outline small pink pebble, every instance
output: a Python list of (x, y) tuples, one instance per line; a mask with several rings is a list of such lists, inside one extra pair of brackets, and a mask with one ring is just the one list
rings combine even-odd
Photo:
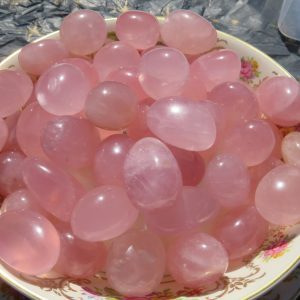
[(16, 130), (16, 137), (19, 145), (22, 151), (28, 156), (33, 156), (41, 158), (45, 158), (46, 156), (42, 148), (40, 140), (41, 136), (46, 125), (49, 121), (53, 120), (56, 116), (48, 113), (37, 103), (35, 102), (28, 105), (21, 113), (17, 123)]
[(18, 272), (30, 275), (40, 275), (49, 272), (57, 262), (60, 250), (60, 241), (58, 233), (54, 227), (46, 218), (39, 214), (29, 210), (24, 211), (10, 211), (5, 213), (0, 216), (0, 237), (1, 241), (0, 250), (0, 259)]
[(118, 42), (113, 42), (106, 45), (99, 50), (95, 55), (93, 63), (99, 75), (100, 81), (106, 80), (108, 75), (112, 72), (117, 70), (121, 68), (133, 67), (138, 68), (140, 61), (140, 54), (136, 49), (129, 45), (125, 43), (117, 41)]
[(223, 245), (227, 251), (230, 260), (239, 259), (249, 255), (258, 249), (267, 237), (269, 224), (259, 214), (254, 206), (249, 206), (251, 207), (242, 208), (231, 211), (219, 219), (218, 220), (214, 230), (214, 235)]
[(83, 188), (67, 173), (51, 162), (46, 162), (36, 158), (28, 157), (23, 163), (23, 179), (29, 191), (33, 194), (40, 205), (46, 210), (62, 221), (67, 222), (70, 220), (73, 209), (83, 193)]
[(100, 145), (95, 156), (95, 160), (93, 165), (96, 178), (99, 185), (116, 185), (123, 186), (123, 172), (124, 162), (127, 154), (130, 149), (135, 142), (130, 138), (125, 135), (119, 134), (114, 134), (104, 140)]
[(248, 200), (248, 196), (250, 191), (250, 178), (249, 173), (245, 165), (241, 159), (237, 156), (232, 154), (219, 154), (210, 161), (207, 166), (204, 180), (207, 185), (209, 190), (214, 197), (218, 200), (221, 205), (225, 207), (232, 208), (243, 205), (247, 204)]
[(160, 239), (159, 239), (149, 231), (132, 231), (127, 233), (114, 241), (113, 242), (109, 253), (106, 267), (108, 282), (114, 289), (123, 295), (131, 297), (142, 297), (152, 293), (159, 285), (164, 275), (166, 261), (165, 254), (165, 250)]
[(290, 126), (297, 125), (300, 120), (300, 86), (298, 82), (294, 79), (283, 76), (278, 76), (269, 78), (261, 83), (257, 90), (257, 96), (261, 111), (268, 116), (271, 121), (278, 125), (285, 126)]
[(116, 34), (119, 40), (130, 45), (136, 49), (140, 50), (147, 49), (156, 45), (158, 41), (160, 34), (160, 27), (158, 22), (156, 18), (152, 15), (146, 12), (142, 11), (132, 10), (133, 11), (128, 11), (122, 14), (117, 18), (116, 25)]
[(140, 71), (139, 80), (144, 90), (148, 96), (156, 100), (164, 97), (177, 96), (182, 93), (185, 83), (189, 75), (189, 63), (183, 54), (175, 48), (165, 47), (161, 47), (159, 48), (155, 48), (147, 52), (142, 56), (139, 68)]
[(150, 98), (146, 98), (138, 103), (137, 113), (136, 116), (132, 122), (131, 122), (127, 128), (127, 133), (129, 137), (135, 140), (138, 140), (145, 137), (152, 137), (154, 136), (152, 132), (150, 131), (148, 127), (146, 118), (147, 112), (151, 105), (155, 102), (154, 100)]
[(49, 121), (44, 128), (41, 138), (41, 144), (44, 151), (48, 157), (59, 165), (66, 166), (70, 168), (79, 168), (88, 166), (92, 164), (95, 154), (100, 143), (100, 139), (96, 128), (88, 120), (70, 116), (61, 116)]
[(190, 10), (175, 10), (169, 14), (161, 25), (161, 34), (163, 42), (168, 46), (176, 48), (180, 50), (186, 54), (198, 54), (203, 53), (210, 50), (216, 45), (217, 39), (217, 33), (215, 29), (210, 22), (201, 16), (194, 12)]
[(28, 101), (32, 93), (33, 89), (33, 84), (29, 76), (21, 71), (5, 70), (0, 70), (0, 117), (5, 117), (9, 116), (13, 114), (22, 108), (24, 104)]
[(205, 172), (205, 163), (199, 153), (191, 151), (184, 150), (176, 147), (169, 146), (169, 148), (173, 154), (178, 164), (182, 174), (183, 184), (184, 185), (190, 186), (194, 186), (198, 184), (203, 177)]
[(209, 149), (214, 144), (216, 137), (216, 126), (214, 117), (209, 109), (203, 107), (200, 103), (179, 97), (171, 97), (169, 98), (165, 98), (155, 102), (149, 109), (147, 113), (147, 123), (149, 128), (154, 134), (165, 142), (173, 146), (190, 151), (201, 151)]
[(31, 74), (36, 75), (40, 75), (48, 69), (52, 65), (56, 62), (69, 56), (68, 52), (60, 40), (46, 39), (41, 41), (28, 44), (24, 46), (19, 54), (19, 63), (23, 70)]
[(223, 276), (228, 266), (228, 255), (222, 244), (210, 235), (203, 233), (192, 233), (181, 237), (176, 240), (170, 245), (167, 253), (168, 257), (168, 267), (171, 274), (178, 283), (190, 288), (198, 288), (204, 285), (212, 283), (218, 280), (222, 276)]
[(69, 226), (63, 223), (56, 226), (60, 236), (61, 248), (59, 258), (57, 263), (54, 268), (55, 271), (63, 275), (74, 278), (84, 278), (92, 276), (103, 269), (106, 261), (107, 252), (105, 246), (102, 242), (89, 242), (81, 240), (75, 236)]
[(116, 81), (122, 83), (126, 85), (134, 91), (140, 101), (148, 97), (141, 86), (141, 85), (138, 78), (139, 77), (139, 73), (138, 68), (134, 67), (126, 67), (124, 68), (120, 68), (110, 73), (107, 77), (107, 81)]
[(300, 167), (300, 132), (291, 132), (283, 138), (281, 147), (282, 151), (282, 155), (285, 162), (295, 166)]
[(135, 222), (138, 216), (138, 212), (134, 206), (131, 203), (125, 191), (122, 187), (115, 186), (103, 185), (87, 192), (79, 201), (75, 207), (72, 215), (71, 222), (73, 233), (79, 238), (83, 240), (92, 242), (108, 240), (116, 237), (127, 231)]
[(224, 138), (223, 144), (221, 146), (220, 151), (235, 154), (241, 158), (247, 166), (254, 166), (259, 164), (266, 160), (271, 154), (274, 149), (276, 141), (274, 133), (272, 128), (267, 121), (259, 119), (255, 119), (246, 122), (246, 123), (237, 126), (230, 131)]
[(204, 186), (184, 186), (181, 195), (179, 195), (176, 201), (172, 206), (155, 210), (152, 212), (145, 213), (145, 222), (150, 228), (161, 234), (176, 234), (184, 232), (188, 230), (194, 229), (214, 218), (219, 210), (218, 202), (210, 194)]
[(103, 17), (98, 13), (94, 11), (86, 9), (78, 10), (70, 14), (64, 18), (60, 28), (60, 35), (61, 39), (65, 46), (71, 53), (79, 55), (84, 55), (91, 54), (97, 51), (104, 44), (106, 37), (107, 33), (106, 24)]
[(91, 88), (95, 87), (99, 82), (99, 77), (97, 72), (95, 68), (92, 63), (91, 64), (88, 60), (81, 58), (75, 58), (71, 57), (73, 58), (66, 58), (59, 61), (57, 62), (60, 63), (67, 63), (73, 65), (77, 67), (83, 72), (85, 76), (88, 80)]
[(249, 120), (254, 119), (259, 117), (259, 109), (257, 99), (254, 92), (243, 83), (236, 81), (234, 82), (226, 82), (216, 86), (208, 95), (209, 99), (219, 105), (223, 113), (225, 121), (227, 128), (230, 127), (239, 125), (244, 122)]
[(6, 143), (8, 138), (9, 133), (7, 124), (1, 117), (0, 119), (0, 151), (2, 150)]
[(88, 119), (98, 127), (110, 130), (118, 130), (127, 127), (136, 117), (138, 100), (133, 90), (132, 90), (127, 86), (118, 82), (108, 81), (104, 81), (89, 92), (85, 106), (85, 112)]
[(150, 138), (144, 138), (135, 143), (128, 152), (124, 165), (124, 180), (128, 195), (131, 201), (138, 207), (142, 209), (149, 210), (156, 209), (162, 207), (170, 206), (176, 200), (177, 196), (181, 191), (182, 185), (182, 176), (178, 165), (171, 151), (160, 141), (158, 139), (149, 137)]
[(20, 189), (15, 191), (6, 197), (3, 202), (1, 208), (1, 212), (3, 213), (9, 211), (18, 210), (22, 210), (27, 209), (41, 213), (41, 209), (39, 206), (37, 201), (33, 195), (30, 191), (24, 188), (25, 189)]
[(238, 80), (239, 78), (241, 67), (241, 62), (239, 57), (234, 51), (227, 49), (223, 49), (210, 52), (201, 56), (194, 61), (191, 65), (191, 71), (190, 76), (196, 80), (200, 81), (205, 87), (207, 91), (211, 91), (215, 86), (224, 82)]
[(300, 204), (299, 200), (300, 188), (299, 181), (300, 183), (300, 168), (287, 164), (283, 164), (274, 168), (261, 179), (256, 190), (255, 197), (255, 204), (257, 209), (262, 216), (264, 218), (269, 222), (278, 225), (289, 225), (294, 224), (300, 221)]
[(76, 66), (66, 63), (61, 63), (54, 65), (41, 75), (36, 84), (35, 91), (37, 100), (42, 107), (44, 109), (48, 112), (55, 115), (75, 115), (83, 110), (88, 92), (90, 88), (88, 80), (83, 72)]
[(0, 155), (0, 193), (2, 196), (6, 196), (11, 193), (20, 188), (24, 188), (24, 183), (22, 177), (22, 165), (25, 158), (24, 154), (20, 152), (14, 151), (7, 152), (2, 152)]

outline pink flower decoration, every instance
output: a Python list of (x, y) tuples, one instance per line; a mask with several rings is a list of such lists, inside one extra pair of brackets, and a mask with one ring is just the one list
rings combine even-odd
[(247, 61), (243, 59), (241, 61), (241, 69), (240, 76), (244, 79), (252, 79), (254, 77), (253, 74), (252, 65), (250, 61)]
[(272, 258), (275, 259), (282, 256), (288, 249), (288, 243), (285, 239), (281, 239), (283, 240), (278, 241), (273, 244), (267, 249), (263, 251), (263, 255), (264, 259), (268, 261), (268, 260)]

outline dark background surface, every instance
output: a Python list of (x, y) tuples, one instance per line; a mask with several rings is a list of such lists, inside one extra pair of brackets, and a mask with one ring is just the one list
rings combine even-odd
[[(282, 0), (175, 0), (139, 0), (118, 0), (113, 1), (97, 0), (55, 0), (51, 1), (27, 0), (0, 0), (0, 61), (15, 50), (39, 37), (58, 29), (63, 17), (76, 9), (84, 8), (93, 9), (100, 12), (106, 17), (117, 16), (127, 9), (136, 9), (148, 11), (155, 15), (165, 15), (170, 11), (180, 8), (193, 10), (211, 20), (217, 29), (230, 33), (250, 43), (274, 58), (295, 76), (299, 81), (300, 77), (300, 52), (299, 43), (284, 39), (277, 30), (277, 22)], [(0, 282), (0, 300), (27, 299)], [(276, 299), (291, 300), (285, 296), (284, 292), (273, 291), (264, 299)], [(300, 291), (300, 277), (297, 276), (295, 291)], [(295, 272), (300, 273), (299, 268)]]

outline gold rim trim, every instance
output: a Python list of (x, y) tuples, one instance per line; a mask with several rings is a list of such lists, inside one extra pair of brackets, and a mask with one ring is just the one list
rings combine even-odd
[[(291, 263), (288, 268), (258, 290), (242, 299), (245, 300), (253, 299), (267, 292), (276, 284), (282, 280), (290, 274), (296, 267), (300, 261), (300, 255)], [(258, 53), (258, 54), (281, 70), (282, 73), (289, 77), (293, 77), (291, 73), (290, 73), (284, 68), (276, 61), (262, 51), (248, 43), (238, 38), (227, 33), (221, 31), (217, 31), (219, 38), (223, 38), (235, 41), (244, 46), (251, 49), (254, 52)], [(0, 270), (0, 277), (7, 283), (20, 292), (26, 296), (35, 300), (48, 300), (48, 298), (45, 298), (39, 294), (24, 286), (21, 282), (17, 281), (20, 279), (4, 275), (5, 271)], [(0, 62), (0, 70), (3, 65), (7, 63), (17, 55), (20, 51), (20, 49), (11, 54), (6, 58)], [(39, 41), (44, 39), (51, 38), (58, 35), (58, 31), (55, 31), (44, 36), (34, 41), (35, 42)], [(106, 18), (106, 23), (112, 25), (116, 20), (116, 18)], [(164, 20), (164, 17), (156, 17), (160, 22)]]
[(242, 299), (245, 300), (253, 299), (263, 294), (268, 292), (272, 287), (285, 278), (296, 268), (300, 261), (300, 254), (297, 259), (293, 262), (291, 264), (287, 269), (265, 285), (257, 291), (256, 291), (248, 296)]

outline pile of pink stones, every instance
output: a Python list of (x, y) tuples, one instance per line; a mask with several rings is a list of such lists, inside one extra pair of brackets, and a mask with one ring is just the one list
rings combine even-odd
[(180, 10), (174, 11), (160, 24), (154, 16), (141, 11), (128, 11), (119, 16), (116, 22), (117, 41), (108, 40), (106, 23), (101, 15), (92, 10), (79, 10), (64, 18), (60, 30), (60, 40), (47, 39), (27, 45), (19, 52), (20, 70), (0, 70), (0, 193), (5, 199), (1, 206), (0, 225), (0, 258), (3, 264), (22, 274), (41, 275), (53, 270), (66, 276), (78, 278), (91, 276), (101, 270), (106, 272), (110, 286), (125, 296), (143, 296), (155, 291), (165, 272), (170, 273), (177, 282), (187, 287), (197, 287), (217, 281), (226, 271), (231, 262), (247, 257), (258, 249), (267, 237), (270, 224), (285, 225), (294, 224), (300, 221), (300, 132), (293, 132), (283, 138), (277, 126), (294, 126), (300, 122), (300, 86), (294, 79), (280, 76), (268, 78), (255, 90), (239, 80), (241, 65), (240, 57), (233, 50), (216, 48), (217, 32), (209, 22), (192, 11)]

